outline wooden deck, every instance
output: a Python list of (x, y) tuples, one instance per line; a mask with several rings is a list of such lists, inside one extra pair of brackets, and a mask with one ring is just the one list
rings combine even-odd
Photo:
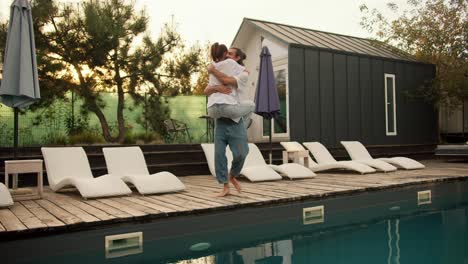
[(83, 200), (76, 191), (56, 193), (45, 187), (44, 199), (38, 200), (16, 202), (10, 209), (0, 209), (0, 238), (22, 235), (26, 236), (72, 230), (81, 230), (98, 226), (125, 222), (203, 213), (220, 210), (228, 210), (233, 208), (263, 206), (302, 200), (310, 200), (339, 195), (370, 191), (443, 181), (468, 180), (468, 163), (446, 163), (438, 161), (422, 161), (428, 167), (424, 170), (404, 171), (400, 170), (392, 173), (378, 173), (363, 175), (342, 172), (326, 173), (320, 173), (313, 179), (291, 181), (287, 180), (270, 182), (252, 183), (242, 180), (243, 194), (236, 194), (221, 198), (215, 196), (221, 189), (212, 176), (192, 176), (180, 177), (187, 188), (185, 192), (169, 194), (148, 196), (142, 196), (134, 192), (131, 196), (109, 198), (90, 200)]

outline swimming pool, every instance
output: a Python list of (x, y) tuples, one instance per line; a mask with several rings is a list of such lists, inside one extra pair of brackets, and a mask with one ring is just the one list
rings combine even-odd
[[(435, 184), (342, 196), (304, 203), (296, 203), (270, 207), (240, 209), (207, 215), (178, 217), (156, 221), (125, 224), (89, 231), (75, 232), (31, 239), (0, 242), (0, 252), (3, 263), (224, 263), (300, 263), (468, 263), (468, 181), (458, 181), (449, 183)], [(105, 250), (105, 236), (141, 232), (143, 244), (139, 246), (136, 240), (119, 240), (115, 242), (116, 250)], [(309, 215), (310, 219), (304, 219), (303, 209), (323, 206), (325, 215)], [(427, 196), (418, 202), (417, 192), (431, 190), (430, 204)]]

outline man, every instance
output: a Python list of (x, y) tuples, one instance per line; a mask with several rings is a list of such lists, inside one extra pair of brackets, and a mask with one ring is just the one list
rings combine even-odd
[[(225, 196), (230, 194), (229, 182), (231, 182), (240, 194), (242, 188), (236, 178), (239, 176), (242, 169), (249, 150), (248, 147), (246, 126), (243, 119), (238, 120), (234, 120), (226, 118), (219, 118), (215, 120), (215, 134), (214, 138), (215, 152), (215, 175), (219, 183), (223, 184), (223, 190), (218, 196)], [(232, 89), (236, 89), (240, 91), (247, 88), (248, 76), (248, 72), (245, 71), (236, 76), (229, 76), (217, 70), (212, 63), (208, 68), (208, 72), (214, 75), (224, 85), (214, 86), (208, 86), (205, 90), (205, 94), (208, 95), (218, 92), (226, 94), (232, 94)], [(227, 56), (242, 65), (246, 56), (239, 48), (229, 48)], [(233, 155), (233, 159), (230, 172), (228, 173), (226, 153), (226, 147), (229, 146)], [(237, 102), (239, 102), (238, 92), (235, 94)]]

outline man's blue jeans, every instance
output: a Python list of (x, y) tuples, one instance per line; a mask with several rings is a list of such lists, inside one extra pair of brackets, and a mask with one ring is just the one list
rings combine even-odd
[(237, 123), (230, 119), (224, 118), (218, 118), (215, 122), (215, 134), (214, 138), (215, 150), (215, 171), (218, 182), (222, 184), (228, 183), (228, 177), (229, 173), (228, 171), (226, 153), (226, 147), (229, 146), (233, 155), (233, 159), (231, 169), (231, 175), (235, 177), (239, 176), (240, 172), (242, 169), (249, 150), (247, 139), (247, 132), (242, 119)]

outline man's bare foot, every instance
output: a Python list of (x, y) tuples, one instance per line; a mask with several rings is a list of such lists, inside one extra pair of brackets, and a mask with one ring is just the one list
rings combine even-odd
[(223, 191), (216, 196), (219, 197), (223, 197), (229, 195), (230, 193), (229, 185), (227, 184), (225, 184), (223, 188)]
[(236, 178), (231, 175), (230, 175), (229, 179), (232, 184), (233, 184), (236, 189), (238, 193), (241, 193), (241, 186), (239, 182), (238, 182)]

